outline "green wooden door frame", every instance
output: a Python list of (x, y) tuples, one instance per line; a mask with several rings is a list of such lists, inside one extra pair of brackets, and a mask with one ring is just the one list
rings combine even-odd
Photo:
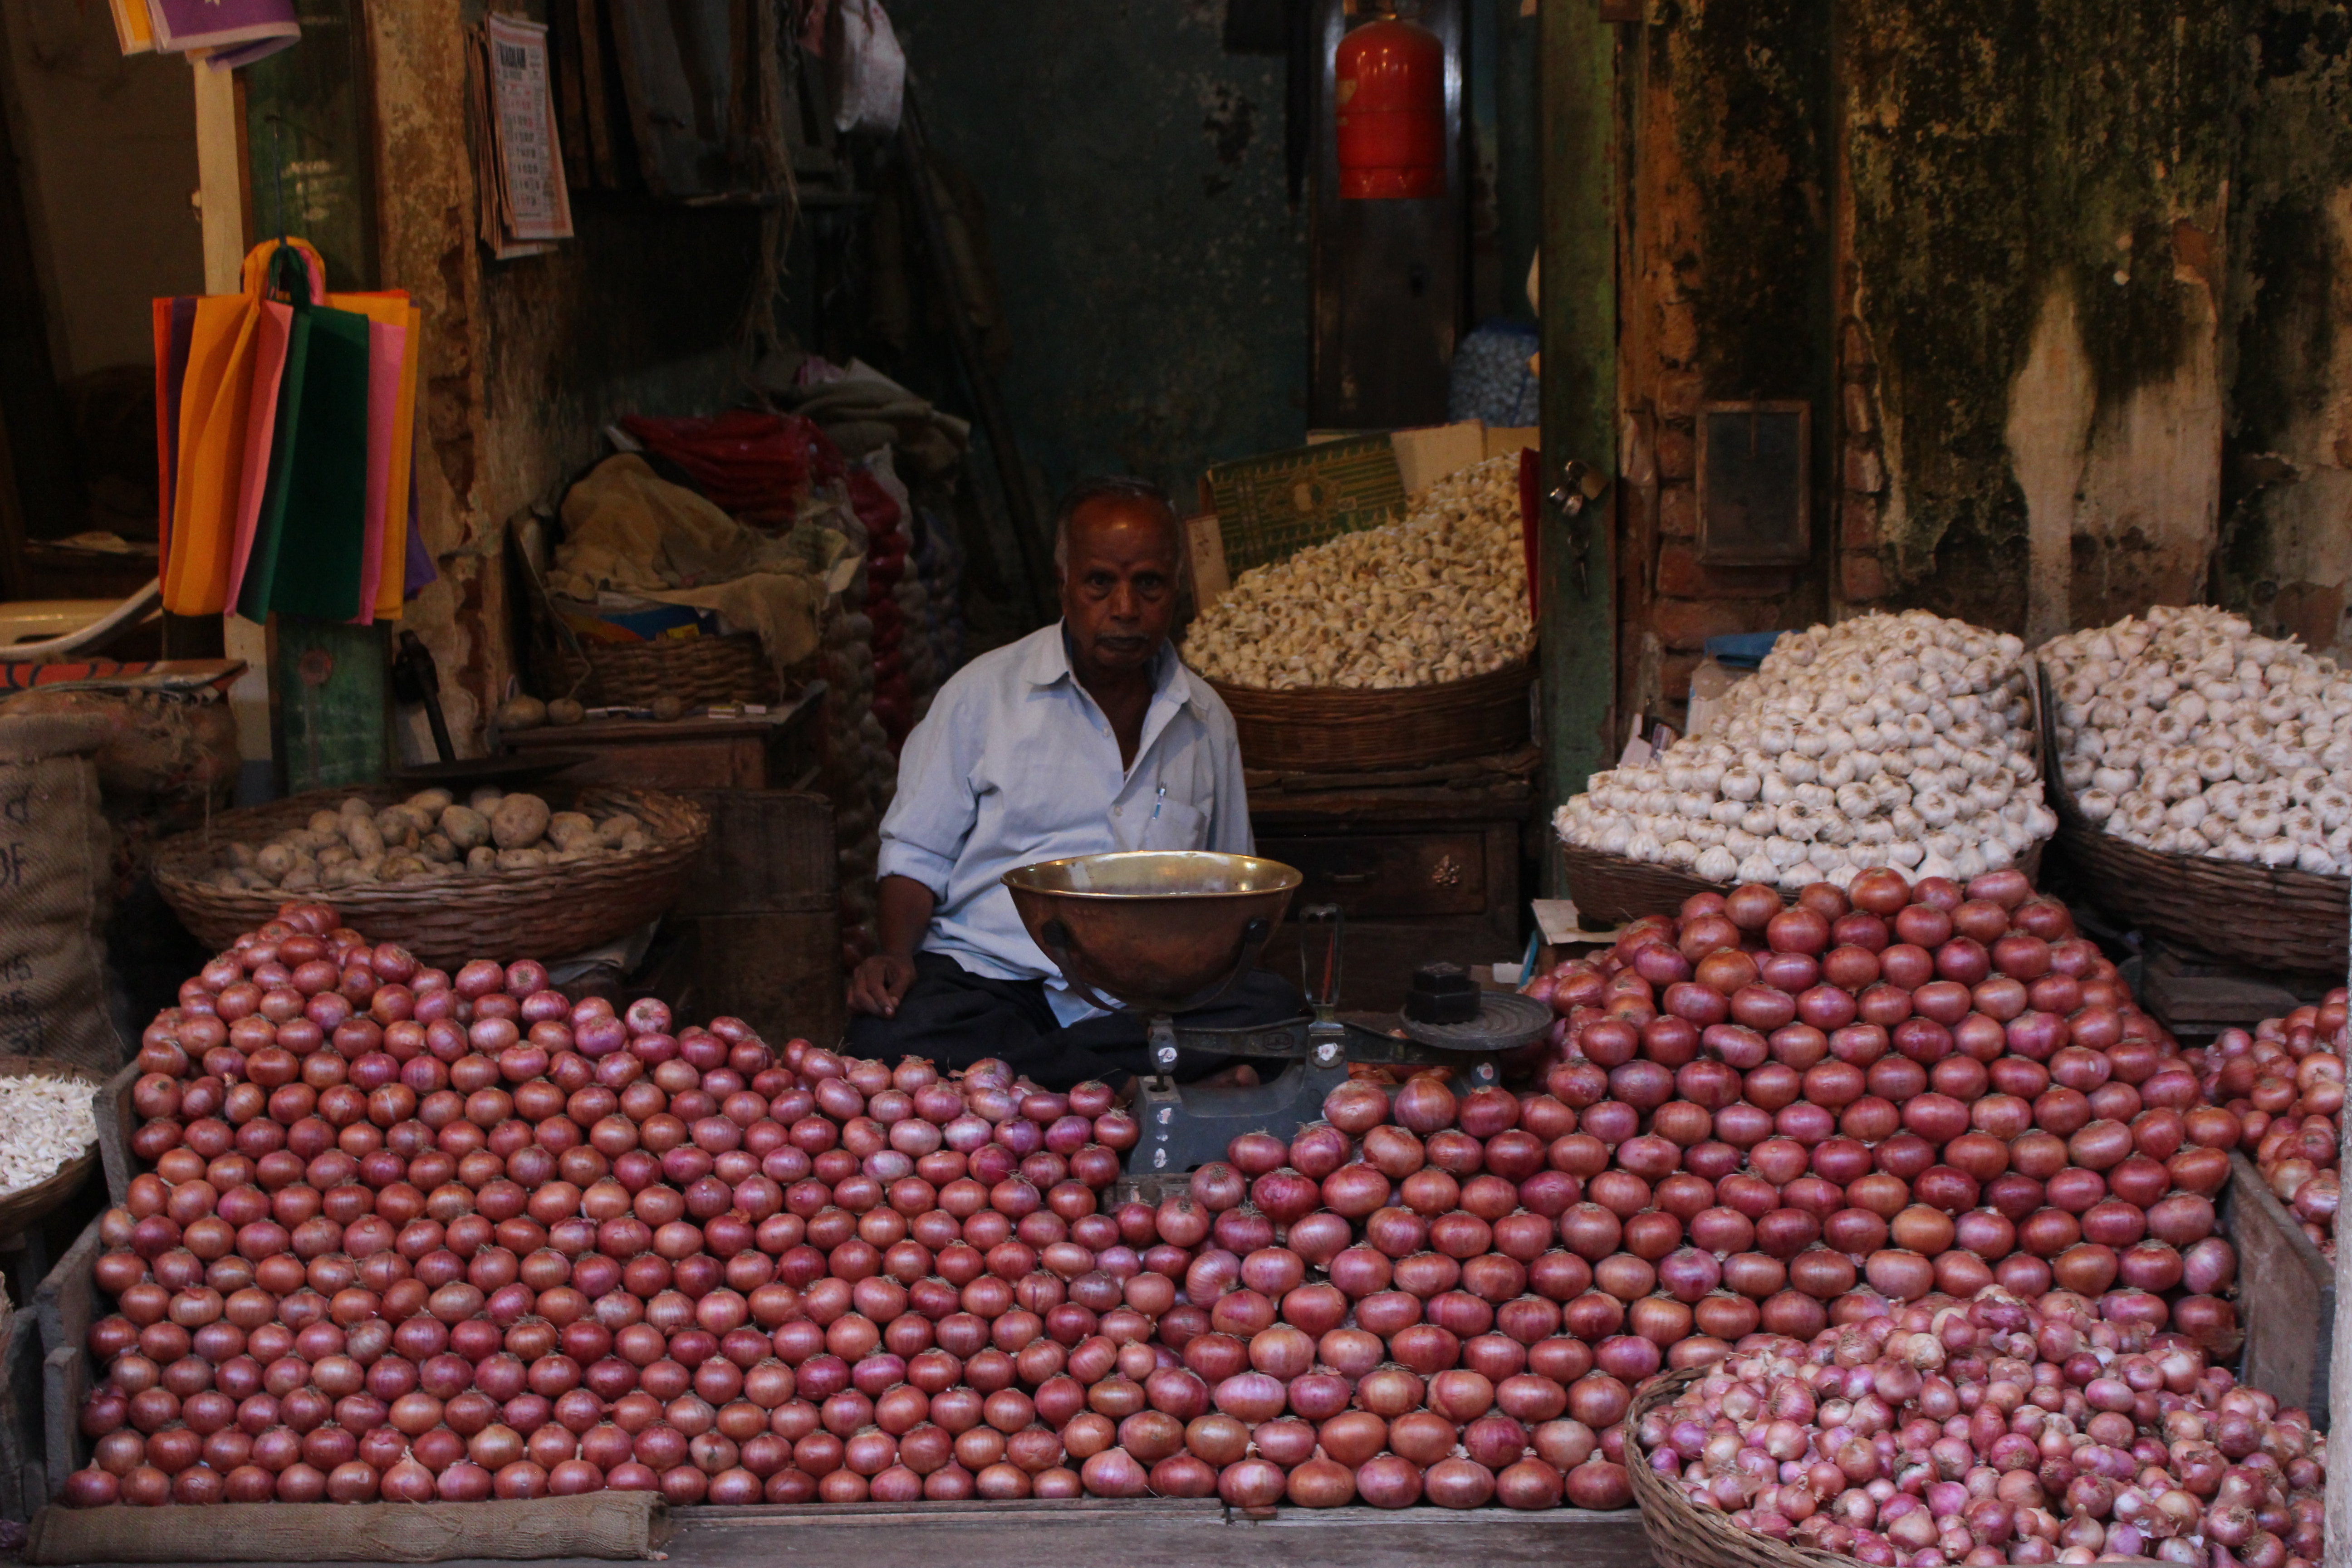
[[(1544, 488), (1548, 496), (1558, 484), (1563, 460), (1579, 459), (1614, 479), (1617, 445), (1618, 26), (1601, 20), (1599, 0), (1540, 0), (1541, 324)], [(1555, 808), (1613, 757), (1612, 728), (1617, 663), (1613, 557), (1617, 493), (1614, 483), (1598, 502), (1572, 520), (1547, 499), (1543, 523), (1541, 682), (1548, 807)], [(1558, 858), (1545, 854), (1542, 878), (1548, 892), (1558, 893)], [(1573, 565), (1581, 545), (1581, 589)], [(1549, 844), (1549, 810), (1542, 842)]]

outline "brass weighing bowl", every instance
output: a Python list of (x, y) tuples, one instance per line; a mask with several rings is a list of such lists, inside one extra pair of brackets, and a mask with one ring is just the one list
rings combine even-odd
[(1259, 858), (1196, 851), (1102, 853), (1045, 861), (1013, 869), (1003, 877), (1027, 931), (1080, 993), (1098, 1004), (1172, 1016), (1204, 1005), (1223, 993), (1252, 962), (1281, 920), (1304, 877), (1292, 867)]

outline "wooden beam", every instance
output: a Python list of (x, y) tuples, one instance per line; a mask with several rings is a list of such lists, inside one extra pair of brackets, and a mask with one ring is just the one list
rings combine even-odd
[[(1618, 154), (1617, 29), (1601, 19), (1595, 0), (1542, 0), (1540, 11), (1541, 314), (1544, 489), (1549, 496), (1559, 487), (1562, 463), (1577, 459), (1613, 478), (1616, 468)], [(1613, 549), (1616, 491), (1614, 487), (1574, 518), (1547, 500), (1542, 544), (1541, 678), (1548, 800), (1555, 808), (1613, 756), (1612, 727), (1616, 657)], [(1547, 890), (1557, 891), (1558, 865), (1546, 857)]]

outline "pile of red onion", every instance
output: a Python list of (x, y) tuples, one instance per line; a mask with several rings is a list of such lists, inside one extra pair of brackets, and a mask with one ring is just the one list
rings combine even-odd
[(1046, 1095), (987, 1062), (948, 1080), (919, 1061), (887, 1068), (791, 1042), (780, 1058), (734, 1019), (672, 1033), (665, 1007), (566, 1002), (536, 963), (470, 963), (450, 977), (337, 927), (331, 910), (300, 904), (210, 966), (145, 1033), (134, 1151), (153, 1167), (104, 1219), (98, 1281), (119, 1307), (89, 1333), (100, 1377), (81, 1416), (95, 1456), (68, 1484), (72, 1504), (515, 1498), (647, 1489), (676, 1503), (1167, 1495), (1262, 1505), (1625, 1506), (1619, 1419), (1658, 1344), (1621, 1335), (1595, 1349), (1560, 1331), (1591, 1274), (1519, 1195), (1568, 1193), (1505, 1090), (1455, 1097), (1433, 1078), (1398, 1091), (1350, 1084), (1331, 1110), (1366, 1142), (1320, 1124), (1291, 1144), (1252, 1135), (1164, 1203), (1100, 1206), (1137, 1129), (1101, 1084)]
[(1789, 905), (1759, 885), (1692, 898), (1679, 918), (1637, 921), (1598, 962), (1567, 964), (1532, 984), (1560, 1014), (1548, 1089), (1577, 1119), (1577, 1136), (1550, 1149), (1549, 1163), (1590, 1185), (1559, 1222), (1568, 1246), (1598, 1256), (1621, 1237), (1633, 1260), (1608, 1265), (1622, 1273), (1649, 1263), (1669, 1296), (1693, 1302), (1694, 1327), (1719, 1343), (1757, 1329), (1801, 1338), (1935, 1290), (1967, 1298), (1995, 1281), (2029, 1299), (2056, 1287), (2095, 1300), (2105, 1317), (2177, 1329), (2217, 1354), (2235, 1349), (2234, 1254), (2216, 1231), (2215, 1204), (2243, 1125), (2236, 1111), (2201, 1103), (2200, 1077), (2057, 901), (2034, 896), (2023, 874), (2004, 869), (1959, 885), (1875, 868), (1857, 876), (1849, 892), (1817, 883)]
[(2310, 1568), (2323, 1550), (2325, 1442), (2305, 1415), (2234, 1381), (2184, 1336), (2101, 1316), (2084, 1297), (2058, 1290), (2029, 1303), (1995, 1286), (1966, 1302), (1939, 1294), (1801, 1340), (1759, 1334), (1636, 1425), (1636, 1454), (1697, 1503), (1761, 1533), (1890, 1568), (2148, 1558), (2191, 1567)]
[(2252, 1031), (2227, 1029), (2203, 1053), (2204, 1098), (2242, 1116), (2243, 1142), (2264, 1179), (2314, 1243), (2333, 1258), (2335, 1217), (2340, 1199), (2339, 1125), (2344, 1102), (2347, 992), (2339, 987), (2319, 1005), (2299, 1007), (2284, 1018), (2264, 1020)]

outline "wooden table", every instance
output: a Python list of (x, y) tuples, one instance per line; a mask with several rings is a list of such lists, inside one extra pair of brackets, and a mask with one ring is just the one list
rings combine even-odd
[[(1297, 868), (1306, 878), (1290, 908), (1335, 902), (1347, 919), (1341, 1000), (1349, 1008), (1385, 1011), (1401, 1007), (1412, 970), (1437, 960), (1469, 965), (1518, 958), (1521, 942), (1521, 838), (1534, 804), (1538, 752), (1531, 747), (1507, 755), (1412, 769), (1354, 773), (1251, 773), (1250, 809), (1260, 855)], [(1294, 979), (1298, 963), (1295, 918), (1266, 949), (1264, 965)]]
[(762, 714), (732, 716), (693, 715), (668, 721), (632, 719), (593, 720), (568, 726), (549, 726), (504, 735), (503, 743), (508, 752), (583, 751), (595, 756), (565, 772), (564, 782), (675, 790), (716, 789), (805, 789), (821, 774), (824, 755), (824, 682), (812, 682), (798, 697)]

